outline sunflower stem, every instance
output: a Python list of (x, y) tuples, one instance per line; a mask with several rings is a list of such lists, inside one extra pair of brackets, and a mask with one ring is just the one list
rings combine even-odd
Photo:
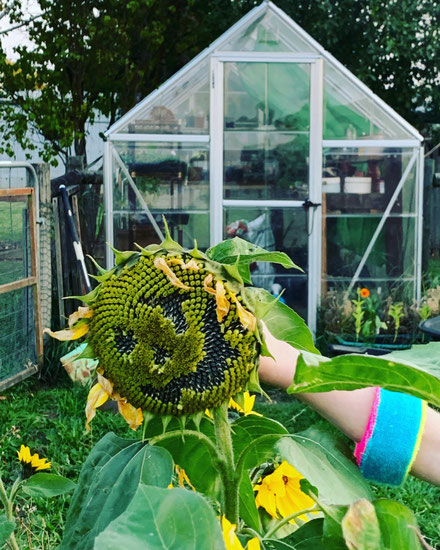
[(320, 510), (319, 506), (315, 504), (313, 507), (307, 508), (300, 511), (295, 512), (285, 517), (271, 529), (267, 532), (263, 539), (264, 540), (268, 539), (278, 530), (286, 524), (291, 521), (302, 515), (307, 513), (316, 512)]
[(238, 525), (239, 515), (239, 485), (235, 468), (234, 457), (231, 435), (231, 429), (228, 420), (228, 403), (226, 400), (221, 406), (213, 410), (214, 424), (217, 448), (221, 459), (218, 465), (224, 492), (224, 515), (233, 525)]
[[(15, 488), (15, 493), (21, 479), (16, 480), (11, 491), (11, 497), (8, 496), (6, 489), (0, 476), (0, 499), (4, 506), (7, 515), (7, 519), (15, 523), (15, 520), (13, 512), (13, 491)], [(15, 534), (12, 532), (7, 542), (13, 550), (20, 550), (15, 538)]]

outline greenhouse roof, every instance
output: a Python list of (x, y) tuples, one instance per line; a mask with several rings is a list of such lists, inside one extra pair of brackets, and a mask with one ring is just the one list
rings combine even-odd
[[(273, 3), (265, 1), (252, 10), (185, 66), (111, 126), (104, 135), (123, 140), (123, 135), (135, 133), (152, 134), (162, 133), (177, 134), (182, 132), (179, 122), (179, 113), (183, 111), (185, 102), (197, 94), (197, 101), (192, 101), (209, 113), (209, 59), (212, 54), (235, 52), (266, 52), (319, 55), (324, 61), (324, 121), (323, 136), (324, 140), (345, 139), (348, 125), (354, 128), (357, 136), (363, 139), (415, 140), (422, 141), (423, 137), (406, 121), (309, 35), (286, 14)], [(207, 133), (193, 130), (189, 133)], [(294, 83), (285, 82), (286, 87)]]

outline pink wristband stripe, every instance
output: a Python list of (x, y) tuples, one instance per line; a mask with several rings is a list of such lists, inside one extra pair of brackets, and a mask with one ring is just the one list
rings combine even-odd
[(376, 423), (378, 409), (380, 402), (381, 387), (377, 387), (375, 390), (375, 395), (372, 407), (366, 428), (362, 439), (355, 447), (354, 455), (356, 459), (357, 465), (360, 466), (362, 459), (364, 453), (368, 442), (372, 436)]

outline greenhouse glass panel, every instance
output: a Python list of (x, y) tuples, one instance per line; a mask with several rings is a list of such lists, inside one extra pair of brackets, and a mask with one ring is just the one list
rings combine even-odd
[(224, 199), (305, 199), (308, 195), (310, 132), (310, 66), (305, 64), (283, 63), (225, 63), (224, 116)]
[[(322, 190), (325, 197), (327, 213), (337, 213), (345, 215), (364, 215), (368, 213), (374, 214), (385, 211), (394, 192), (404, 176), (403, 186), (392, 208), (391, 213), (396, 214), (416, 214), (417, 180), (417, 163), (413, 159), (414, 149), (390, 148), (380, 144), (376, 147), (333, 149), (325, 149), (323, 157), (323, 169)], [(409, 172), (405, 173), (410, 162), (412, 163)]]
[[(285, 252), (298, 265), (306, 270), (308, 265), (308, 240), (306, 215), (303, 209), (289, 208), (270, 208), (260, 207), (230, 207), (224, 208), (224, 238), (240, 237), (268, 250), (276, 250)], [(251, 273), (253, 284), (264, 288), (276, 296), (284, 289), (283, 300), (297, 311), (303, 318), (307, 318), (308, 288), (308, 278), (306, 273), (291, 269), (287, 270), (279, 265), (263, 262), (258, 262), (251, 265)]]
[(134, 109), (133, 115), (122, 127), (118, 129), (118, 133), (164, 134), (209, 134), (209, 59), (205, 59), (191, 69), (187, 71), (171, 86), (160, 88), (157, 94), (152, 94), (152, 99)]
[(414, 139), (414, 135), (399, 124), (398, 120), (383, 109), (381, 104), (368, 95), (354, 82), (338, 68), (326, 61), (324, 72), (324, 104), (323, 135), (324, 139), (359, 139), (364, 138), (381, 140), (386, 139)]
[[(360, 274), (357, 286), (366, 286), (384, 291), (389, 294), (397, 285), (399, 288), (406, 287), (409, 296), (413, 297), (416, 274), (416, 221), (414, 217), (389, 216), (372, 249)], [(327, 218), (327, 239), (326, 248), (327, 284), (329, 289), (342, 285), (346, 290), (362, 259), (379, 221), (379, 217), (365, 216), (367, 217), (333, 217)]]
[(113, 173), (113, 205), (115, 242), (122, 239), (125, 248), (133, 248), (135, 242), (143, 246), (158, 241), (158, 237), (147, 215), (147, 209), (158, 224), (162, 227), (162, 216), (166, 217), (173, 237), (184, 246), (192, 246), (196, 238), (201, 249), (209, 246), (209, 182), (209, 150), (206, 145), (198, 143), (165, 143), (115, 142), (115, 150), (122, 162), (122, 167), (115, 158)]
[(241, 28), (224, 44), (220, 47), (220, 51), (254, 51), (299, 52), (303, 53), (310, 52), (315, 52), (315, 49), (302, 37), (280, 16), (269, 9), (267, 12), (251, 22), (246, 26)]

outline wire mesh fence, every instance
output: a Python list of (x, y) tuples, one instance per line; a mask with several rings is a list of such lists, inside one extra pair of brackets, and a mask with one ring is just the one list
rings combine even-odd
[(37, 244), (34, 193), (32, 188), (26, 189), (0, 189), (0, 390), (37, 371), (37, 363), (42, 352), (41, 321), (38, 278), (37, 273)]

